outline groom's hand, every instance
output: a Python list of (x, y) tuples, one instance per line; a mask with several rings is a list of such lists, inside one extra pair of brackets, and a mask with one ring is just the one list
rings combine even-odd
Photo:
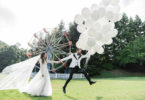
[(58, 63), (62, 63), (60, 60)]
[(43, 77), (44, 77), (43, 73), (42, 76)]
[(63, 65), (65, 68), (67, 64), (65, 63), (63, 63)]

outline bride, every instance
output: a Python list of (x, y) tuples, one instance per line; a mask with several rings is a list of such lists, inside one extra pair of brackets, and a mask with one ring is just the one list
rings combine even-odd
[(40, 60), (39, 58), (40, 70), (37, 75), (33, 78), (24, 91), (25, 92), (33, 96), (51, 96), (52, 94), (52, 88), (50, 80), (50, 78), (47, 67), (47, 63), (58, 63), (58, 61), (52, 61), (46, 60), (47, 56), (47, 55), (46, 53), (42, 53), (41, 56)]
[[(0, 75), (0, 90), (17, 89), (18, 89), (20, 93), (24, 92), (33, 96), (51, 96), (52, 94), (52, 88), (49, 73), (47, 67), (47, 63), (59, 63), (59, 61), (52, 61), (45, 59), (47, 58), (47, 54), (46, 53), (42, 53), (41, 55), (31, 58), (22, 62), (11, 65), (5, 68)], [(33, 69), (35, 65), (39, 60), (40, 65), (40, 69), (39, 71), (31, 81), (29, 82), (30, 77)]]

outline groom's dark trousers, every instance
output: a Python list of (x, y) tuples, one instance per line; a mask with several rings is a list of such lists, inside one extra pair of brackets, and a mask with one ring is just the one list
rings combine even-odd
[(80, 68), (77, 66), (74, 67), (76, 68), (70, 68), (70, 73), (69, 77), (66, 82), (64, 86), (65, 89), (68, 83), (69, 83), (72, 78), (74, 73), (80, 73), (84, 74), (84, 75), (89, 82), (90, 84), (91, 82), (90, 77), (89, 76), (85, 70)]

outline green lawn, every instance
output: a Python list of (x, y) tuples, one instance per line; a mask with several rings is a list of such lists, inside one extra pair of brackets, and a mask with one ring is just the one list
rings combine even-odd
[(63, 94), (62, 89), (63, 83), (64, 85), (65, 80), (52, 80), (53, 89), (53, 93), (52, 97), (32, 97), (28, 95), (23, 93), (21, 94), (16, 90), (8, 90), (0, 91), (0, 100), (145, 100), (145, 77), (123, 77), (119, 78), (96, 78), (92, 80), (96, 80), (98, 82), (94, 85), (90, 86), (86, 80), (72, 80), (68, 86), (67, 91), (67, 95)]

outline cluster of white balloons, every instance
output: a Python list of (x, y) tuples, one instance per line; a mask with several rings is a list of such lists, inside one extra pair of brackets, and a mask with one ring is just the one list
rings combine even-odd
[(113, 42), (112, 38), (116, 36), (118, 32), (115, 28), (115, 24), (114, 23), (120, 20), (122, 16), (121, 15), (120, 10), (120, 6), (119, 4), (120, 0), (103, 0), (97, 5), (98, 4), (93, 4), (90, 9), (88, 8), (83, 8), (81, 12), (81, 14), (76, 15), (74, 19), (76, 24), (78, 24), (77, 29), (81, 34), (78, 41), (77, 41), (76, 45), (79, 49), (80, 48), (84, 50), (87, 50), (90, 55), (92, 55), (96, 53), (102, 54), (104, 51), (103, 45), (108, 45), (112, 43)]

